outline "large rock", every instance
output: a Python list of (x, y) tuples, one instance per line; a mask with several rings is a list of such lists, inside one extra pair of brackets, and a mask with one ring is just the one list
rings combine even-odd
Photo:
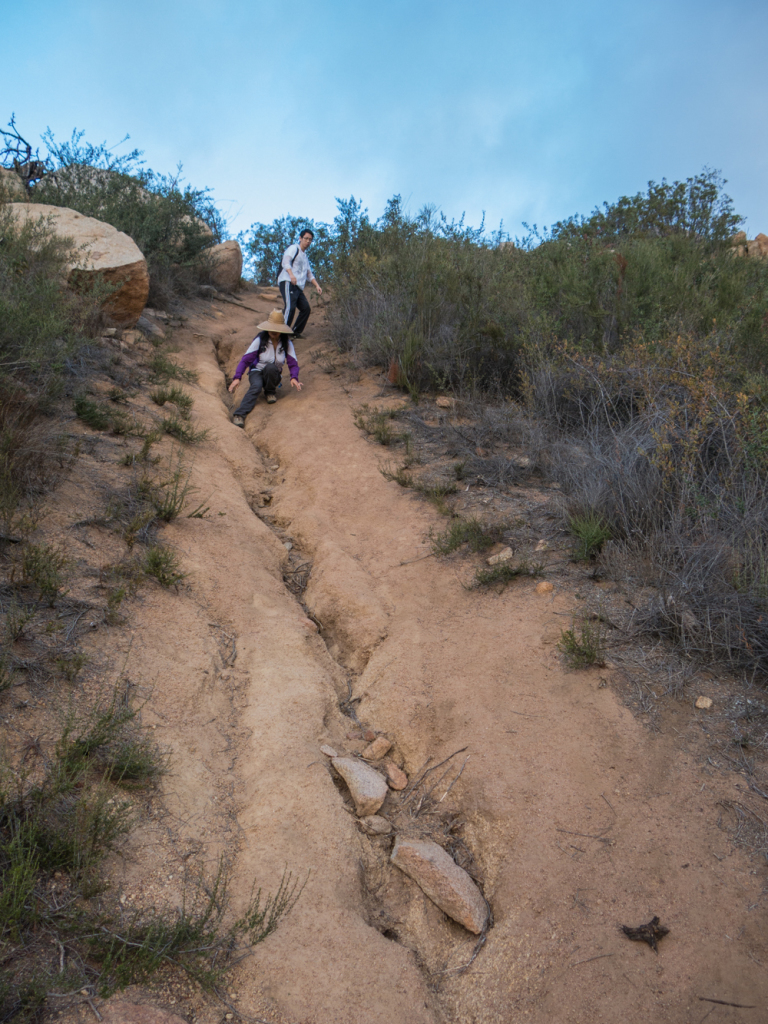
[(222, 243), (212, 246), (205, 251), (211, 262), (211, 281), (217, 287), (231, 292), (235, 290), (239, 284), (242, 272), (243, 261), (242, 252), (238, 242), (234, 240), (229, 240)]
[(433, 902), (450, 917), (475, 934), (482, 932), (488, 921), (488, 907), (481, 893), (466, 871), (459, 867), (446, 851), (433, 841), (397, 838), (390, 861), (416, 882), (428, 897)]
[(19, 223), (49, 217), (52, 229), (61, 237), (71, 238), (78, 257), (69, 266), (69, 284), (81, 290), (99, 279), (117, 288), (105, 301), (104, 308), (115, 321), (125, 326), (130, 326), (136, 323), (146, 303), (149, 291), (149, 278), (147, 264), (140, 250), (129, 236), (110, 225), (67, 208), (43, 204), (13, 203), (8, 206)]
[(21, 178), (15, 171), (0, 167), (0, 200), (26, 200), (27, 196), (26, 190), (23, 182)]
[(388, 787), (384, 778), (372, 768), (358, 759), (346, 757), (337, 757), (332, 760), (333, 766), (345, 781), (352, 796), (358, 817), (375, 815), (383, 803), (388, 793)]

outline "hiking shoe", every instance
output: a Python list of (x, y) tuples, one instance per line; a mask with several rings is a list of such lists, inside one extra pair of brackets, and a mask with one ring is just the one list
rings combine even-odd
[(238, 427), (243, 428), (245, 423), (244, 417), (236, 415), (234, 415), (232, 419), (233, 424)]
[(274, 404), (277, 400), (276, 394), (272, 393), (268, 393), (266, 396), (266, 400), (268, 404)]
[(303, 338), (303, 334), (301, 333), (294, 333), (293, 335), (293, 339), (297, 339), (301, 340)]

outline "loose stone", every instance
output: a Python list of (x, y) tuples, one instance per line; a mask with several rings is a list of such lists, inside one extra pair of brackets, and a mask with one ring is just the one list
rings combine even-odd
[(321, 745), (320, 749), (323, 754), (330, 758), (336, 758), (339, 756), (337, 752), (331, 746), (327, 745)]
[(554, 586), (552, 582), (548, 581), (542, 581), (537, 584), (535, 589), (537, 594), (546, 594), (550, 593), (554, 590)]
[(397, 838), (390, 861), (416, 882), (428, 897), (433, 902), (450, 917), (475, 934), (481, 933), (488, 920), (488, 907), (481, 893), (466, 871), (459, 867), (443, 848), (431, 841)]
[(501, 551), (487, 559), (487, 565), (492, 566), (511, 560), (514, 554), (513, 550), (509, 547), (505, 547)]
[(363, 751), (362, 756), (367, 760), (378, 760), (388, 753), (392, 746), (392, 742), (383, 736), (379, 736), (367, 747)]
[(388, 792), (388, 787), (384, 778), (372, 768), (356, 758), (338, 757), (332, 760), (332, 764), (347, 784), (355, 805), (357, 816), (361, 817), (375, 814), (384, 802)]
[(360, 819), (360, 823), (366, 831), (371, 834), (384, 835), (388, 834), (392, 831), (392, 827), (388, 821), (384, 817), (377, 815), (370, 815)]
[(408, 777), (399, 767), (392, 762), (386, 762), (384, 766), (386, 771), (389, 786), (394, 790), (399, 791), (405, 789), (408, 784)]

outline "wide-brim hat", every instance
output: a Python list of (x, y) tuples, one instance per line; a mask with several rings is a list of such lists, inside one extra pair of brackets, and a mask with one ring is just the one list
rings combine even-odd
[(257, 330), (261, 331), (265, 330), (277, 333), (284, 333), (292, 335), (294, 333), (293, 328), (284, 322), (284, 315), (279, 309), (273, 309), (267, 320), (257, 325)]

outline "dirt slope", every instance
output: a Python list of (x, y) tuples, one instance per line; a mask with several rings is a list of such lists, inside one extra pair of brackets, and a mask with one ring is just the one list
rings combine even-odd
[[(695, 715), (682, 715), (676, 734), (651, 732), (628, 712), (597, 671), (566, 672), (553, 646), (573, 603), (571, 594), (537, 595), (532, 581), (510, 587), (500, 595), (464, 590), (450, 563), (429, 556), (428, 530), (441, 522), (433, 508), (380, 474), (381, 452), (355, 428), (351, 408), (376, 396), (372, 380), (342, 386), (307, 356), (324, 338), (320, 313), (298, 348), (305, 388), (300, 396), (283, 388), (277, 406), (258, 404), (242, 431), (231, 425), (221, 366), (232, 372), (260, 314), (228, 306), (215, 318), (202, 312), (177, 334), (181, 361), (200, 374), (195, 421), (216, 435), (197, 454), (193, 477), (217, 514), (205, 521), (178, 520), (166, 533), (193, 572), (195, 597), (180, 615), (163, 596), (137, 610), (130, 663), (157, 678), (159, 724), (176, 750), (176, 772), (168, 787), (179, 832), (192, 844), (208, 834), (237, 854), (237, 888), (242, 900), (254, 881), (274, 890), (285, 867), (309, 881), (295, 911), (236, 973), (233, 989), (242, 1013), (310, 1024), (461, 1022), (700, 1021), (713, 1006), (711, 1020), (768, 1019), (768, 943), (765, 936), (765, 869), (734, 848), (716, 824), (718, 799), (734, 798), (739, 776), (703, 774)], [(318, 748), (323, 741), (349, 753), (361, 749), (338, 705), (351, 693), (360, 722), (395, 739), (395, 756), (409, 774), (466, 746), (470, 759), (443, 806), (466, 822), (460, 832), (496, 921), (472, 967), (458, 972), (474, 951), (474, 939), (447, 919), (386, 861), (392, 840), (362, 835)], [(302, 606), (282, 582), (287, 540), (314, 567)], [(620, 924), (638, 925), (655, 915), (671, 930), (658, 953), (621, 935)], [(750, 1012), (699, 1000), (703, 997), (760, 1007)], [(272, 304), (250, 294), (248, 304), (266, 313)], [(235, 638), (236, 658), (232, 666), (228, 638)]]

